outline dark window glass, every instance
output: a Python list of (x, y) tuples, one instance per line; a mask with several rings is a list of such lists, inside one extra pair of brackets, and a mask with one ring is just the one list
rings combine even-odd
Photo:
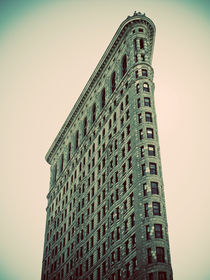
[(116, 76), (115, 72), (113, 72), (111, 78), (111, 79), (112, 92), (114, 92), (114, 91), (116, 87)]
[(148, 264), (152, 263), (152, 257), (151, 248), (148, 248), (147, 250)]
[(149, 92), (150, 91), (149, 84), (145, 82), (143, 85), (143, 91)]
[(145, 203), (144, 206), (145, 213), (145, 217), (148, 217), (149, 215), (148, 203)]
[(144, 49), (144, 39), (142, 37), (140, 40), (140, 49)]
[(162, 215), (160, 213), (160, 203), (158, 202), (154, 202), (152, 203), (153, 209), (153, 215), (160, 215), (158, 216)]
[(142, 69), (142, 76), (147, 77), (148, 75), (147, 70), (146, 69)]
[(151, 107), (151, 105), (150, 98), (146, 97), (144, 99), (144, 106), (148, 106)]
[(165, 262), (164, 249), (163, 247), (156, 247), (156, 254), (157, 262)]
[(145, 118), (146, 122), (152, 122), (152, 113), (148, 112), (145, 112)]
[(155, 238), (163, 238), (162, 225), (160, 224), (155, 224), (154, 226)]
[(122, 76), (124, 76), (127, 71), (127, 57), (128, 56), (124, 55), (122, 61)]
[(167, 276), (166, 272), (164, 272), (160, 271), (159, 273), (158, 271), (158, 280), (167, 280)]
[(148, 155), (151, 156), (155, 156), (155, 146), (153, 145), (148, 145)]
[(147, 138), (154, 138), (153, 129), (151, 128), (147, 128), (146, 130), (147, 134)]
[(106, 100), (105, 96), (106, 98), (105, 93), (105, 89), (104, 87), (101, 93), (101, 107), (103, 108), (105, 105), (105, 100), (106, 102), (105, 98)]
[(154, 194), (159, 194), (158, 183), (156, 182), (151, 182), (151, 193)]
[(92, 110), (92, 122), (95, 122), (96, 118), (96, 104), (94, 104)]
[(153, 174), (157, 175), (157, 167), (156, 163), (149, 163), (150, 174)]

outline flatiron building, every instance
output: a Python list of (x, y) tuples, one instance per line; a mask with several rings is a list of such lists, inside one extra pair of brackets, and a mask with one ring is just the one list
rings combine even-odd
[(46, 155), (46, 160), (50, 166), (50, 185), (47, 197), (48, 201), (41, 280), (96, 280), (104, 279), (115, 280), (119, 279), (160, 280), (172, 280), (172, 274), (164, 193), (156, 116), (154, 100), (154, 91), (152, 59), (155, 35), (155, 26), (151, 20), (143, 14), (135, 12), (133, 16), (129, 16), (122, 22), (58, 134)]

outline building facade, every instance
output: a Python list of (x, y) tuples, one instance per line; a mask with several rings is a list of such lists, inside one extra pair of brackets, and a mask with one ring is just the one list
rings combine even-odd
[(107, 279), (172, 280), (172, 276), (164, 193), (154, 99), (153, 69), (151, 65), (155, 34), (155, 27), (152, 21), (143, 14), (135, 12), (133, 16), (129, 16), (121, 24), (53, 143), (45, 157), (51, 167), (50, 188), (47, 196), (48, 200), (44, 248), (42, 268), (42, 280), (80, 280)]

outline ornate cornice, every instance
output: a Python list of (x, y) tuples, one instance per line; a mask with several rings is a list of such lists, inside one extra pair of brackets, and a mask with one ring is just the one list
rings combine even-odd
[(111, 56), (116, 49), (120, 40), (128, 28), (134, 24), (138, 23), (142, 23), (147, 25), (151, 31), (150, 39), (152, 48), (151, 51), (151, 57), (153, 52), (153, 43), (155, 32), (155, 26), (153, 22), (147, 17), (143, 14), (135, 12), (133, 16), (129, 16), (122, 22), (111, 41), (106, 50), (88, 81), (74, 106), (63, 125), (51, 146), (45, 157), (46, 161), (51, 165), (51, 160), (53, 155), (56, 151), (70, 127), (74, 119), (82, 105), (84, 103), (96, 82), (101, 73), (104, 69)]

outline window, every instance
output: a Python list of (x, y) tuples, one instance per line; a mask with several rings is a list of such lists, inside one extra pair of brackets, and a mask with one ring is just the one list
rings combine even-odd
[(139, 77), (138, 74), (138, 70), (136, 70), (135, 73), (135, 77), (138, 78)]
[(145, 118), (146, 122), (152, 122), (152, 113), (148, 112), (145, 112)]
[(143, 85), (143, 91), (149, 92), (150, 90), (149, 85), (146, 81)]
[(137, 101), (137, 107), (140, 108), (141, 107), (140, 98), (138, 98)]
[(151, 264), (152, 262), (152, 255), (151, 248), (148, 248), (147, 250), (148, 264)]
[(140, 153), (142, 159), (144, 156), (144, 146), (141, 146), (140, 149)]
[(102, 109), (105, 105), (105, 88), (103, 88), (101, 94), (101, 107)]
[(128, 95), (126, 95), (125, 104), (128, 105), (129, 103), (129, 99)]
[(147, 77), (148, 75), (147, 70), (146, 69), (142, 69), (142, 76)]
[(153, 209), (153, 215), (157, 215), (160, 216), (161, 215), (160, 210), (160, 203), (158, 202), (154, 202), (152, 203)]
[(133, 212), (130, 217), (131, 219), (131, 226), (132, 228), (135, 224), (135, 217)]
[(105, 260), (102, 264), (102, 272), (104, 276), (106, 273), (106, 262)]
[(92, 122), (94, 123), (96, 119), (96, 105), (95, 102), (92, 108)]
[(146, 128), (147, 138), (154, 138), (153, 131), (153, 129), (151, 128)]
[(143, 185), (143, 192), (144, 196), (147, 196), (147, 184), (145, 182)]
[(83, 134), (85, 137), (87, 133), (87, 117), (85, 117), (84, 121)]
[(129, 278), (130, 276), (130, 268), (129, 270), (130, 263), (127, 263), (126, 266), (126, 277)]
[(137, 94), (141, 91), (140, 90), (139, 84), (136, 84), (136, 92)]
[(154, 226), (155, 238), (163, 238), (162, 225), (160, 224), (154, 224)]
[(144, 39), (142, 37), (140, 40), (140, 49), (144, 49)]
[(153, 273), (149, 273), (148, 278), (149, 276), (148, 280), (154, 280), (153, 275)]
[(158, 183), (156, 182), (151, 182), (151, 193), (154, 194), (159, 194)]
[(128, 239), (125, 243), (125, 254), (128, 255), (129, 253), (129, 243)]
[(75, 148), (77, 149), (79, 145), (79, 131), (76, 132), (75, 143)]
[(148, 145), (148, 155), (151, 156), (155, 156), (155, 146), (153, 145)]
[(156, 247), (156, 254), (157, 262), (165, 262), (164, 249), (163, 247)]
[(145, 55), (143, 54), (141, 54), (141, 60), (144, 61), (145, 61)]
[(140, 125), (142, 122), (142, 116), (140, 112), (138, 115), (138, 121)]
[(122, 78), (124, 76), (127, 71), (127, 57), (125, 54), (122, 59)]
[(149, 215), (148, 203), (145, 203), (144, 205), (145, 217), (148, 217)]
[(116, 74), (117, 73), (113, 72), (111, 78), (111, 83), (112, 91), (113, 93), (116, 87)]
[(166, 272), (160, 272), (162, 271), (158, 272), (158, 280), (167, 280), (167, 276)]
[(157, 167), (156, 163), (152, 163), (150, 162), (149, 164), (150, 174), (154, 174), (157, 175)]
[(64, 154), (62, 154), (61, 157), (60, 168), (60, 172), (64, 171), (63, 170), (64, 156)]
[(146, 168), (145, 164), (142, 164), (142, 175), (143, 177), (146, 173)]
[(143, 138), (143, 130), (141, 128), (139, 132), (140, 140), (144, 139)]
[(147, 225), (146, 228), (146, 240), (150, 240), (151, 239), (150, 236), (150, 225)]
[(151, 103), (150, 98), (146, 97), (144, 99), (144, 106), (148, 106), (151, 107)]
[(71, 143), (69, 143), (68, 148), (68, 162), (71, 158)]
[(131, 236), (132, 250), (136, 245), (136, 234), (134, 234)]

